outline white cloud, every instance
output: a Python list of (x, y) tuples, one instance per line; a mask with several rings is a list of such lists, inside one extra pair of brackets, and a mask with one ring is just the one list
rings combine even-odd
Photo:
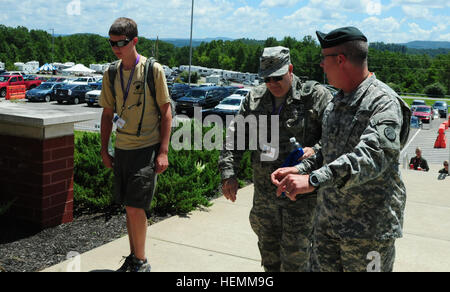
[(383, 18), (372, 17), (370, 17), (363, 20), (362, 25), (365, 28), (370, 31), (378, 33), (391, 33), (396, 31), (400, 29), (400, 24), (395, 18), (391, 17), (382, 19)]
[(429, 9), (425, 7), (417, 5), (404, 5), (401, 7), (406, 16), (413, 18), (432, 19), (432, 14), (431, 14)]
[(295, 5), (301, 1), (302, 0), (263, 0), (260, 5), (262, 7), (274, 8), (275, 7), (291, 7)]
[[(449, 35), (450, 12), (449, 14), (450, 0), (331, 0), (263, 0), (259, 1), (241, 0), (195, 0), (193, 38), (214, 37), (219, 36), (237, 38), (243, 37), (265, 39), (271, 35), (280, 39), (286, 36), (291, 36), (300, 39), (306, 35), (315, 36), (315, 30), (326, 32), (338, 27), (355, 26), (361, 29), (368, 37), (370, 41), (401, 42), (408, 41), (420, 36), (420, 30), (426, 31), (424, 35), (432, 39), (442, 39)], [(133, 0), (21, 0), (19, 5), (16, 0), (0, 0), (2, 7), (0, 23), (9, 26), (25, 26), (29, 28), (47, 30), (54, 27), (56, 34), (68, 34), (85, 32), (106, 35), (112, 22), (118, 17), (123, 16), (133, 18), (138, 24), (140, 36), (167, 38), (188, 38), (190, 33), (191, 0), (165, 0), (161, 1)], [(80, 1), (81, 15), (67, 15), (66, 7), (71, 1)]]

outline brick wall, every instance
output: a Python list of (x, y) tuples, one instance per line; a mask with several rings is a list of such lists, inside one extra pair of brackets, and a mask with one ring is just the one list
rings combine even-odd
[(15, 200), (7, 215), (30, 223), (39, 228), (46, 228), (73, 221), (73, 179), (74, 157), (74, 135), (43, 140), (0, 135), (0, 203), (7, 201)]

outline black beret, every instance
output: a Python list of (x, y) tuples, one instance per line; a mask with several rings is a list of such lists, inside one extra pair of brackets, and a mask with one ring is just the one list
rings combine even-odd
[(327, 34), (317, 31), (316, 32), (317, 36), (322, 48), (327, 48), (334, 47), (341, 44), (349, 41), (358, 40), (362, 40), (367, 42), (367, 39), (362, 32), (358, 29), (354, 27), (345, 27), (339, 28), (334, 30)]

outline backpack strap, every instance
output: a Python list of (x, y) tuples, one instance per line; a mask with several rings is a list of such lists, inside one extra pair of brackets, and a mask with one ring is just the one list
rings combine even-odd
[(156, 107), (161, 116), (161, 114), (160, 109), (157, 102), (156, 97), (156, 89), (154, 79), (154, 72), (153, 67), (154, 69), (154, 63), (157, 61), (153, 58), (148, 58), (150, 59), (147, 59), (145, 71), (146, 76), (145, 79), (150, 90), (150, 92), (154, 99)]
[[(116, 99), (116, 93), (114, 85), (115, 79), (117, 75), (119, 63), (119, 61), (114, 61), (116, 62), (111, 63), (108, 69), (108, 73), (110, 89), (114, 98), (115, 101)], [(115, 102), (115, 106), (116, 108), (116, 104)]]
[[(145, 64), (144, 73), (144, 79), (147, 83), (150, 89), (151, 93), (151, 94), (154, 98), (156, 103), (156, 94), (153, 77), (153, 67), (155, 60), (152, 58), (148, 58)], [(146, 100), (146, 88), (144, 85), (144, 96), (143, 105), (140, 122), (139, 123), (137, 133), (137, 137), (140, 137), (141, 133), (142, 125), (144, 117)], [(158, 105), (155, 106), (158, 108), (158, 112), (159, 110)]]

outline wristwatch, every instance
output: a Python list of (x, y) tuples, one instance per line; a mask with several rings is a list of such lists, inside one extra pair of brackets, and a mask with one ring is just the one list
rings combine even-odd
[(309, 178), (309, 182), (313, 187), (318, 188), (320, 185), (320, 183), (318, 178), (315, 174), (311, 174)]

